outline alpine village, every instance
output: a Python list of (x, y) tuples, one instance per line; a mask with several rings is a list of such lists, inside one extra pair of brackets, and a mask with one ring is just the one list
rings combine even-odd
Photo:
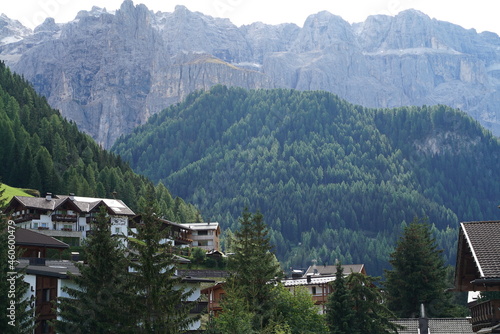
[[(125, 0), (119, 9), (83, 8), (71, 22), (60, 23), (49, 17), (33, 30), (4, 14), (0, 15), (0, 306), (0, 333), (120, 333), (295, 334), (318, 333), (347, 334), (467, 334), (500, 333), (500, 36), (433, 19), (416, 9), (390, 15), (376, 15), (352, 24), (326, 11), (309, 16), (302, 27), (289, 23), (270, 25), (259, 22), (242, 26), (177, 5), (172, 13)], [(227, 6), (238, 6), (235, 1), (221, 1)]]

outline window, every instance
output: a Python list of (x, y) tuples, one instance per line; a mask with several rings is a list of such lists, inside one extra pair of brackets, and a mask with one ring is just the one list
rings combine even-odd
[(208, 235), (208, 231), (206, 230), (200, 230), (199, 232), (198, 230), (198, 235), (203, 236)]
[(47, 321), (48, 320), (42, 320), (40, 323), (41, 333), (50, 333), (50, 330), (49, 325)]
[(121, 228), (119, 227), (115, 227), (115, 234), (120, 234), (121, 232)]
[(46, 288), (42, 290), (42, 302), (50, 302), (50, 289)]
[(316, 288), (317, 287), (312, 287), (311, 290), (312, 290), (312, 294), (315, 295), (316, 295), (316, 291), (317, 293)]
[(34, 222), (33, 225), (32, 229), (33, 228), (34, 229), (38, 229), (38, 224), (39, 226), (38, 222)]

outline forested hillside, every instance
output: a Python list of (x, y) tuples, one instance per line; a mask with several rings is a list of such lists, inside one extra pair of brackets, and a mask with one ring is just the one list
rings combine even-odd
[[(0, 173), (1, 181), (11, 186), (38, 190), (43, 195), (47, 192), (58, 194), (74, 193), (79, 196), (112, 197), (115, 191), (117, 197), (123, 200), (133, 209), (137, 208), (139, 199), (143, 196), (150, 181), (146, 178), (135, 174), (126, 163), (117, 156), (99, 147), (93, 139), (79, 131), (76, 125), (63, 119), (57, 110), (51, 109), (44, 98), (39, 96), (25, 80), (10, 71), (4, 64), (0, 62)], [(192, 221), (196, 219), (197, 211), (192, 205), (186, 204), (181, 198), (173, 198), (163, 185), (159, 185), (154, 189), (160, 201), (162, 214), (175, 221)]]
[(498, 219), (500, 199), (500, 171), (496, 166), (500, 158), (500, 141), (464, 113), (444, 106), (385, 109), (369, 109), (350, 104), (327, 92), (303, 92), (283, 89), (273, 90), (247, 90), (217, 86), (207, 92), (193, 93), (184, 101), (152, 117), (147, 124), (136, 129), (133, 134), (118, 140), (113, 149), (137, 172), (164, 183), (172, 192), (197, 205), (207, 217), (221, 222), (223, 229), (234, 229), (242, 208), (247, 206), (252, 210), (260, 209), (272, 229), (271, 236), (279, 258), (286, 265), (309, 265), (311, 260), (332, 264), (337, 258), (346, 263), (366, 263), (371, 273), (379, 274), (386, 265), (387, 255), (402, 227), (416, 216), (427, 217), (435, 226), (434, 232), (449, 262), (453, 264), (458, 222), (466, 220)]

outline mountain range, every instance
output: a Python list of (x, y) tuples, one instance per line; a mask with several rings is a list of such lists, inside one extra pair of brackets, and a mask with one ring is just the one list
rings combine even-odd
[(168, 106), (180, 102), (195, 90), (206, 90), (217, 84), (253, 89), (264, 88), (289, 88), (299, 90), (325, 90), (336, 94), (347, 101), (367, 107), (388, 108), (410, 105), (420, 106), (442, 104), (463, 110), (496, 135), (500, 135), (500, 37), (490, 32), (478, 33), (447, 22), (435, 20), (416, 10), (404, 11), (393, 17), (384, 15), (370, 16), (364, 22), (352, 24), (326, 11), (309, 16), (302, 27), (292, 24), (268, 25), (259, 22), (238, 27), (226, 19), (214, 18), (178, 5), (173, 13), (153, 12), (144, 5), (125, 0), (118, 11), (111, 12), (95, 7), (90, 11), (81, 11), (72, 22), (59, 24), (50, 18), (32, 31), (4, 15), (0, 16), (0, 58), (14, 71), (23, 75), (50, 104), (107, 149), (122, 135), (131, 133), (136, 126), (143, 124), (152, 116)]

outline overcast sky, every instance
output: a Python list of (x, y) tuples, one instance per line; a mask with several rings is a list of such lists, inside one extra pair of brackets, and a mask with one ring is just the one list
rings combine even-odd
[[(500, 35), (500, 1), (496, 0), (346, 0), (301, 0), (297, 1), (289, 0), (134, 0), (134, 4), (144, 3), (149, 9), (155, 11), (172, 12), (177, 4), (182, 4), (192, 11), (197, 11), (216, 17), (227, 17), (238, 26), (258, 21), (273, 24), (292, 22), (302, 27), (307, 16), (325, 10), (340, 16), (351, 23), (364, 21), (367, 16), (377, 14), (394, 15), (403, 10), (410, 8), (418, 9), (433, 18), (457, 24), (465, 28), (475, 28), (478, 32), (487, 31), (495, 32)], [(0, 11), (13, 19), (17, 19), (27, 26), (33, 28), (42, 22), (47, 17), (54, 17), (57, 23), (67, 22), (73, 19), (80, 10), (90, 10), (93, 6), (104, 7), (108, 10), (114, 10), (120, 7), (122, 0), (2, 0)]]

